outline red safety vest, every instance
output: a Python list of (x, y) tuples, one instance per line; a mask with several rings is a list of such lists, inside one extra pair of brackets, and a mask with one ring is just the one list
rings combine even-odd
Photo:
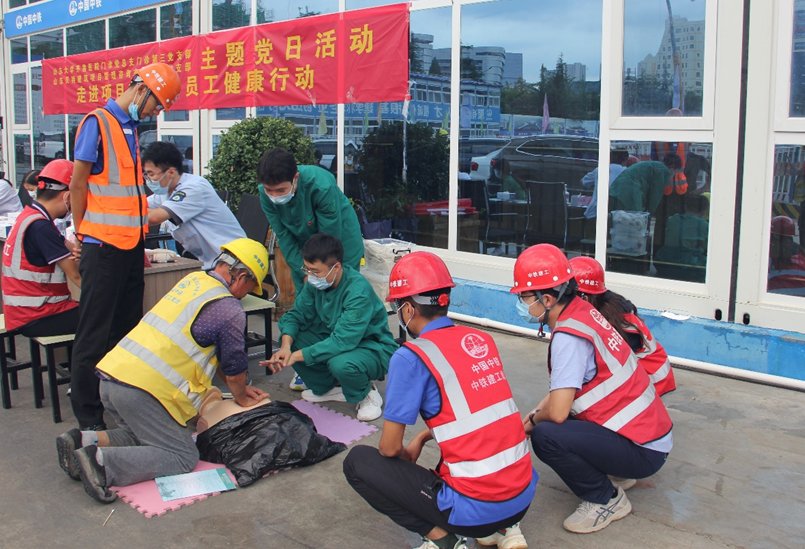
[[(628, 344), (602, 314), (586, 301), (576, 298), (566, 305), (553, 329), (553, 333), (566, 333), (585, 339), (593, 345), (595, 353), (596, 375), (576, 392), (570, 414), (576, 418), (593, 422), (611, 430), (639, 444), (643, 444), (660, 439), (672, 430), (672, 422), (648, 375), (639, 365)], [(551, 369), (550, 346), (547, 366)]]
[[(148, 232), (147, 213), (147, 204), (143, 187), (142, 171), (139, 154), (132, 157), (122, 126), (112, 113), (102, 107), (87, 114), (97, 118), (103, 153), (103, 171), (98, 174), (91, 174), (88, 179), (86, 210), (76, 229), (77, 234), (93, 237), (103, 242), (124, 250), (133, 249)], [(139, 146), (135, 131), (135, 152)]]
[(636, 314), (626, 313), (623, 318), (635, 328), (629, 331), (640, 335), (644, 345), (635, 352), (638, 363), (650, 377), (657, 393), (661, 396), (676, 389), (674, 374), (666, 351), (662, 345), (655, 339), (647, 326)]
[(515, 497), (529, 486), (532, 476), (530, 452), (520, 414), (512, 396), (495, 343), (490, 335), (468, 327), (452, 326), (431, 331), (404, 344), (421, 358), (437, 382), (441, 397), (441, 409), (435, 416), (425, 421), (440, 449), (442, 458), (436, 472), (451, 488), (466, 496), (483, 501), (503, 501)]
[(5, 243), (2, 262), (2, 296), (6, 330), (13, 330), (26, 325), (35, 320), (63, 312), (78, 306), (78, 302), (71, 299), (65, 273), (54, 264), (42, 267), (31, 264), (26, 257), (23, 242), (28, 227), (35, 221), (49, 218), (36, 207), (26, 206), (17, 219)]

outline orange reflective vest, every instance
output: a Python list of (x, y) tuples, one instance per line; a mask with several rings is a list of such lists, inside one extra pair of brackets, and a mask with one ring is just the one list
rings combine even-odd
[(681, 142), (675, 143), (665, 142), (657, 143), (657, 151), (658, 159), (661, 160), (667, 155), (672, 153), (678, 155), (681, 161), (681, 169), (677, 170), (673, 170), (673, 175), (670, 183), (665, 186), (663, 192), (666, 197), (672, 194), (682, 195), (686, 194), (688, 189), (688, 182), (684, 171), (686, 164), (686, 150), (685, 143)]
[(631, 312), (624, 315), (624, 319), (635, 328), (627, 331), (639, 334), (643, 343), (640, 349), (635, 351), (638, 363), (650, 377), (657, 393), (661, 396), (676, 389), (674, 374), (667, 353), (664, 348), (654, 337), (641, 318)]
[[(553, 329), (553, 334), (564, 332), (589, 341), (593, 346), (595, 354), (596, 375), (576, 391), (570, 414), (575, 418), (592, 422), (611, 430), (638, 444), (645, 444), (662, 438), (672, 430), (672, 421), (647, 374), (639, 365), (628, 344), (600, 312), (587, 302), (576, 297), (566, 305)], [(548, 364), (551, 370), (550, 346)]]
[(23, 243), (26, 231), (35, 220), (49, 220), (47, 216), (35, 206), (27, 206), (19, 216), (7, 239), (3, 250), (2, 267), (2, 285), (3, 311), (5, 315), (5, 328), (9, 331), (22, 327), (36, 320), (64, 312), (77, 307), (79, 303), (71, 299), (65, 274), (57, 265), (37, 266), (30, 263), (26, 256)]
[[(142, 169), (138, 153), (132, 157), (122, 126), (112, 113), (102, 107), (87, 114), (97, 118), (103, 153), (103, 171), (97, 174), (91, 174), (88, 179), (87, 200), (84, 216), (76, 230), (79, 235), (93, 237), (107, 244), (126, 250), (134, 248), (148, 231), (147, 216), (147, 204), (143, 187)], [(135, 152), (139, 146), (135, 133)]]
[(437, 414), (425, 421), (441, 451), (442, 459), (436, 471), (446, 484), (461, 494), (482, 501), (500, 502), (515, 497), (528, 487), (532, 478), (530, 451), (520, 415), (504, 373), (498, 351), (491, 336), (471, 328), (454, 326), (430, 331), (404, 344), (421, 359), (433, 376), (439, 388), (441, 399), (441, 409)]

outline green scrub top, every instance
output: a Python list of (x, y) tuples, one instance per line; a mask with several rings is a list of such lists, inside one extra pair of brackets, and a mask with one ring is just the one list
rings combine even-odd
[(662, 198), (665, 186), (669, 183), (673, 174), (671, 170), (661, 162), (655, 161), (641, 161), (629, 167), (620, 173), (611, 184), (609, 192), (610, 199), (614, 202), (612, 209), (621, 209), (629, 211), (647, 211), (653, 213), (659, 205)]
[(306, 241), (314, 234), (321, 232), (340, 239), (344, 249), (344, 264), (359, 269), (361, 259), (364, 254), (363, 238), (357, 216), (348, 199), (338, 187), (335, 178), (329, 171), (317, 166), (298, 165), (299, 178), (295, 195), (287, 204), (277, 205), (270, 201), (261, 185), (258, 190), (262, 208), (277, 238), (284, 257), (289, 265), (297, 294), (304, 284), (304, 275), (301, 270), (303, 264), (301, 250)]
[(308, 283), (298, 293), (292, 309), (279, 320), (279, 328), (282, 335), (288, 335), (295, 339), (300, 331), (316, 332), (321, 338), (318, 342), (302, 349), (305, 363), (310, 364), (325, 362), (333, 357), (358, 347), (376, 352), (385, 373), (388, 369), (388, 363), (392, 355), (398, 347), (389, 329), (386, 309), (366, 279), (352, 267), (345, 265), (343, 275), (338, 286), (327, 290), (318, 290)]

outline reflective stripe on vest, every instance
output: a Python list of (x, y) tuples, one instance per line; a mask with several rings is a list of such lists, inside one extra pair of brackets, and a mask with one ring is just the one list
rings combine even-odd
[(70, 296), (65, 295), (61, 296), (21, 296), (4, 294), (3, 299), (3, 303), (10, 306), (31, 307), (40, 307), (43, 305), (50, 303), (59, 303), (70, 299)]
[(137, 187), (133, 185), (122, 186), (120, 185), (102, 185), (95, 183), (88, 183), (88, 187), (89, 191), (96, 195), (108, 196), (120, 198), (121, 197), (138, 197)]
[(84, 216), (84, 220), (98, 224), (137, 228), (141, 226), (145, 223), (147, 223), (148, 216), (134, 216), (114, 214), (102, 213), (87, 211)]
[[(662, 395), (675, 389), (671, 365), (666, 352), (659, 344), (641, 318), (634, 313), (625, 314), (624, 319), (636, 329), (644, 345), (635, 354), (638, 359), (638, 363), (648, 374), (658, 394)], [(669, 383), (663, 383), (667, 378)]]
[[(408, 343), (421, 349), (428, 357), (442, 379), (444, 392), (448, 399), (455, 417), (454, 421), (433, 427), (431, 431), (438, 444), (478, 430), (508, 416), (519, 413), (515, 403), (511, 398), (472, 413), (452, 367), (436, 344), (426, 339), (419, 338)], [(476, 478), (500, 471), (512, 465), (529, 452), (527, 441), (523, 441), (492, 456), (475, 461), (466, 461), (458, 463), (444, 462), (453, 477)], [(525, 447), (525, 454), (521, 451)]]
[(142, 389), (156, 398), (176, 421), (184, 425), (197, 414), (206, 393), (211, 387), (218, 364), (215, 345), (201, 346), (192, 336), (192, 325), (205, 305), (215, 300), (233, 296), (219, 280), (205, 273), (198, 272), (187, 275), (168, 292), (144, 317), (136, 327), (120, 341), (116, 347), (102, 359), (97, 368), (120, 382)]
[[(635, 356), (630, 356), (625, 365), (621, 365), (613, 355), (606, 353), (602, 357), (612, 375), (607, 379), (589, 391), (575, 399), (571, 408), (571, 413), (575, 415), (583, 412), (599, 402), (614, 392), (630, 379), (638, 366)], [(594, 340), (593, 345), (603, 348), (605, 344), (597, 332), (583, 323), (572, 318), (561, 321), (562, 325), (589, 335)]]
[(47, 220), (46, 216), (32, 214), (23, 219), (18, 227), (11, 257), (11, 264), (7, 266), (3, 265), (2, 271), (4, 275), (20, 280), (45, 284), (57, 284), (66, 282), (66, 274), (60, 269), (54, 269), (54, 273), (42, 273), (26, 270), (21, 268), (21, 264), (24, 235), (26, 231), (33, 222), (37, 220)]
[(653, 373), (649, 376), (653, 384), (656, 384), (666, 379), (671, 371), (671, 366), (670, 362), (667, 358), (664, 363), (657, 371)]
[(456, 418), (453, 422), (440, 425), (432, 429), (432, 434), (437, 442), (449, 440), (462, 436), (512, 414), (520, 414), (513, 399), (508, 399), (472, 413), (470, 409), (465, 396), (455, 377), (453, 370), (441, 351), (433, 342), (421, 338), (408, 342), (420, 348), (426, 353), (444, 381), (444, 390), (447, 395)]
[(649, 383), (644, 391), (641, 395), (619, 411), (609, 419), (604, 422), (603, 426), (616, 432), (621, 429), (651, 406), (656, 397), (655, 389), (653, 384)]

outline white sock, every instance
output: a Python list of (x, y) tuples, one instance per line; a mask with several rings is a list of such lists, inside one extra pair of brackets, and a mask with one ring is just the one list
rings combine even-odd
[(92, 445), (97, 445), (98, 439), (97, 432), (93, 431), (81, 431), (81, 443), (82, 447)]
[(101, 466), (104, 466), (102, 449), (101, 448), (97, 448), (95, 455), (96, 462)]

